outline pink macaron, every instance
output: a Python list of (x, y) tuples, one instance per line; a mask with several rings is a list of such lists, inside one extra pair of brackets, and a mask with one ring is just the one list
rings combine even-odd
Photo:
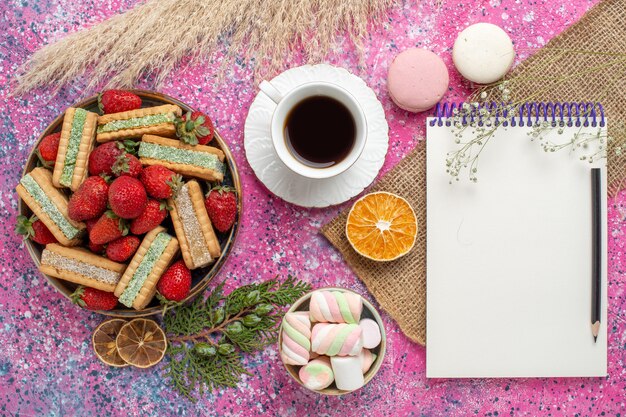
[(393, 101), (402, 109), (413, 112), (421, 112), (431, 108), (442, 99), (448, 88), (449, 78), (447, 67), (440, 57), (428, 50), (419, 48), (411, 48), (399, 53), (389, 67), (387, 83), (389, 93)]

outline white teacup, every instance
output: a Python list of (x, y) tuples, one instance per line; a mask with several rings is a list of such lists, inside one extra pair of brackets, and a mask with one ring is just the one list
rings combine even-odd
[[(358, 160), (365, 146), (367, 135), (366, 119), (363, 111), (356, 99), (346, 90), (338, 85), (327, 82), (311, 82), (300, 85), (285, 93), (281, 92), (269, 82), (263, 80), (259, 86), (261, 91), (276, 103), (271, 122), (271, 132), (273, 144), (278, 156), (285, 165), (294, 172), (304, 177), (315, 179), (321, 179), (335, 176), (347, 170)], [(345, 158), (332, 166), (320, 168), (307, 165), (294, 156), (287, 145), (284, 130), (286, 119), (292, 109), (300, 102), (305, 99), (314, 96), (325, 96), (336, 100), (343, 104), (350, 112), (355, 122), (355, 139), (351, 150)], [(323, 121), (320, 121), (320, 134), (333, 126), (324, 126)]]

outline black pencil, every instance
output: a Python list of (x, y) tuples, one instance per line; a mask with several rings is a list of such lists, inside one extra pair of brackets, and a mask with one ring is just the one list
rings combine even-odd
[(591, 325), (594, 342), (596, 342), (599, 332), (601, 316), (601, 260), (602, 255), (601, 232), (601, 173), (600, 168), (591, 168), (592, 190), (592, 294)]

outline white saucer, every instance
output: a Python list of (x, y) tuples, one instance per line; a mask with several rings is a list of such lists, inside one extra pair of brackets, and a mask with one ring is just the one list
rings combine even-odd
[[(383, 108), (373, 91), (367, 86), (363, 80), (344, 69), (325, 64), (302, 66), (287, 70), (270, 81), (282, 94), (301, 84), (316, 81), (324, 81), (339, 84), (355, 97), (364, 111), (367, 123), (367, 142), (360, 158), (345, 172), (334, 177), (325, 179), (308, 179), (293, 172), (279, 159), (273, 147), (270, 130), (271, 121), (275, 103), (264, 94), (259, 91), (251, 106), (245, 123), (244, 136), (244, 143), (247, 159), (259, 180), (273, 193), (287, 202), (305, 207), (325, 207), (342, 203), (357, 195), (375, 179), (384, 162), (388, 147), (388, 127)], [(320, 121), (320, 134), (323, 134), (324, 124)]]

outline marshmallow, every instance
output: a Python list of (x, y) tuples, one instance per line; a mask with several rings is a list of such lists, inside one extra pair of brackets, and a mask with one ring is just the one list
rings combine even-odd
[(282, 359), (285, 364), (296, 365), (305, 365), (309, 362), (311, 345), (311, 323), (307, 312), (294, 312), (285, 315), (282, 326), (283, 330), (282, 337)]
[(372, 349), (379, 345), (381, 341), (381, 334), (380, 329), (376, 321), (366, 318), (360, 321), (359, 324), (362, 330), (362, 343), (363, 347), (368, 349)]
[(360, 325), (341, 323), (337, 324), (325, 323), (318, 323), (313, 328), (311, 338), (311, 349), (318, 354), (332, 356), (356, 356), (360, 353), (362, 346), (361, 335), (362, 331)]
[(308, 364), (300, 368), (299, 375), (300, 379), (306, 388), (313, 390), (321, 390), (331, 385), (334, 381), (334, 375), (329, 358), (323, 356), (309, 362)]
[(372, 353), (370, 350), (366, 349), (362, 349), (361, 354), (360, 352), (359, 358), (361, 359), (362, 369), (363, 374), (366, 374), (371, 367), (374, 362), (376, 361), (377, 355)]
[(310, 313), (311, 321), (326, 323), (326, 322), (335, 323), (348, 323), (355, 324), (359, 321), (363, 307), (362, 303), (362, 299), (359, 295), (347, 292), (320, 290), (312, 293), (310, 300)]
[(515, 51), (511, 40), (507, 33), (498, 26), (488, 23), (478, 23), (468, 27), (460, 32), (454, 44), (452, 56), (455, 67), (468, 80), (481, 84), (487, 84), (495, 82), (502, 78), (508, 71), (512, 65), (515, 57)]
[(330, 358), (332, 367), (335, 377), (335, 381), (337, 388), (341, 390), (352, 391), (361, 388), (364, 384), (364, 376), (362, 370), (362, 365), (360, 357), (357, 356), (353, 357), (339, 357), (335, 356)]

